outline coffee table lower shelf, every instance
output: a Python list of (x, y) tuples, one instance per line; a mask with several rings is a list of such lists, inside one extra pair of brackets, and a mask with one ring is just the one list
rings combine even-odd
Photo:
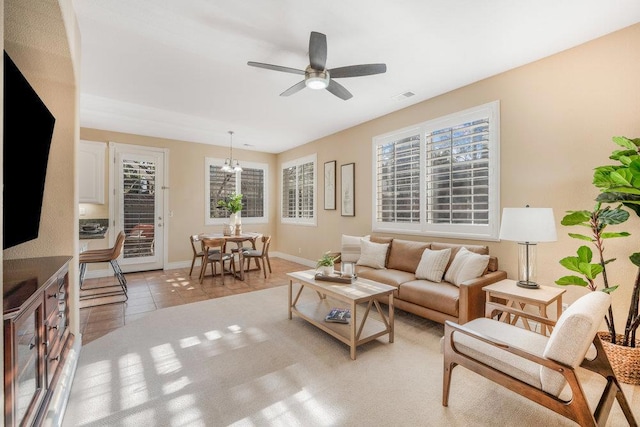
[[(352, 345), (352, 336), (360, 338), (355, 339), (353, 343), (356, 347), (360, 345), (378, 338), (389, 333), (388, 327), (381, 321), (367, 316), (366, 321), (362, 327), (362, 331), (358, 333), (360, 326), (357, 316), (355, 322), (352, 318), (348, 324), (330, 322), (324, 321), (325, 317), (333, 307), (342, 307), (346, 304), (336, 300), (324, 299), (316, 303), (308, 303), (292, 307), (291, 311), (297, 315), (335, 338), (348, 345)], [(364, 312), (366, 309), (366, 305), (358, 305), (358, 312)]]

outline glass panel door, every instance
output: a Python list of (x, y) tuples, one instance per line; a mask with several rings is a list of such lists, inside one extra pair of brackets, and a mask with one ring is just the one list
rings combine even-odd
[(123, 254), (120, 263), (124, 272), (153, 270), (163, 268), (164, 230), (164, 211), (163, 188), (164, 152), (151, 148), (129, 146), (121, 144), (115, 144), (115, 155), (116, 173), (114, 186), (116, 203), (115, 220), (116, 229), (114, 234), (123, 229), (126, 235)]

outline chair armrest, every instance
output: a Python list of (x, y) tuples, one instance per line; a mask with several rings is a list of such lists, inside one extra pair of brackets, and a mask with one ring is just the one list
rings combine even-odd
[(485, 293), (482, 288), (487, 285), (494, 283), (507, 278), (507, 272), (499, 270), (491, 272), (477, 278), (463, 282), (459, 287), (460, 296), (459, 299), (459, 323), (463, 324), (476, 318), (484, 317), (485, 298)]
[(485, 302), (485, 317), (492, 318), (496, 315), (495, 311), (504, 312), (517, 316), (518, 316), (550, 326), (555, 326), (556, 321), (546, 318), (512, 307), (506, 306), (502, 304), (495, 302)]

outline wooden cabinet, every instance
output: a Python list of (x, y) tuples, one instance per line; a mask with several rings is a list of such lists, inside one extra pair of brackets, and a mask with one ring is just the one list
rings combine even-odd
[(79, 144), (78, 153), (78, 173), (79, 203), (85, 203), (105, 204), (105, 166), (106, 144), (99, 142), (81, 140)]
[(32, 425), (40, 425), (55, 387), (67, 353), (75, 337), (69, 333), (68, 322), (69, 309), (68, 304), (68, 264), (72, 257), (58, 256), (4, 261), (3, 293), (4, 335), (5, 426)]

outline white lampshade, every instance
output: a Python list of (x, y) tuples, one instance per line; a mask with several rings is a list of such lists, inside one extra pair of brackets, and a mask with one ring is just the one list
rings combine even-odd
[(557, 240), (556, 227), (552, 208), (536, 208), (527, 207), (523, 208), (504, 208), (503, 211), (499, 239), (520, 242), (551, 242)]

